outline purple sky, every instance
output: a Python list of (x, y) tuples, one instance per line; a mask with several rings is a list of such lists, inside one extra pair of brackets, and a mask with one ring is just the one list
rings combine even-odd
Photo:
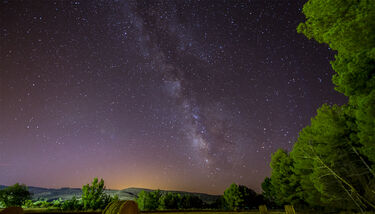
[(301, 129), (307, 125), (319, 106), (324, 103), (344, 103), (345, 98), (334, 90), (330, 79), (333, 73), (329, 63), (334, 53), (327, 48), (296, 33), (296, 26), (305, 19), (300, 10), (305, 1), (179, 1), (5, 1), (0, 2), (0, 184), (9, 185), (19, 182), (34, 186), (51, 187), (80, 187), (96, 177), (104, 178), (107, 188), (118, 189), (137, 187), (180, 190), (220, 194), (233, 182), (245, 185), (259, 192), (261, 183), (270, 173), (270, 155), (279, 148), (291, 149)]

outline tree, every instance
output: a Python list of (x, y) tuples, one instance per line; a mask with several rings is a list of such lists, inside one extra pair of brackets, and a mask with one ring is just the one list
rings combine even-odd
[(213, 209), (223, 210), (227, 210), (228, 209), (227, 205), (223, 196), (221, 196), (217, 198), (214, 203), (210, 204), (209, 207)]
[(160, 190), (150, 192), (142, 191), (138, 194), (136, 201), (140, 210), (148, 210), (146, 211), (153, 210), (157, 210), (159, 206), (159, 201), (161, 197), (161, 195)]
[(91, 187), (88, 183), (82, 187), (82, 197), (83, 209), (86, 210), (91, 209), (95, 210), (100, 209), (104, 209), (106, 206), (111, 200), (110, 196), (104, 193), (105, 188), (103, 179), (101, 179), (99, 183), (98, 178), (94, 178), (94, 179)]
[(303, 12), (306, 17), (306, 21), (298, 26), (297, 31), (319, 42), (328, 44), (330, 48), (337, 51), (335, 59), (331, 64), (336, 73), (332, 79), (337, 91), (341, 92), (349, 98), (348, 104), (340, 108), (336, 106), (330, 108), (323, 106), (311, 126), (305, 128), (293, 150), (295, 154), (297, 174), (309, 174), (301, 182), (309, 203), (314, 204), (322, 202), (326, 205), (348, 209), (355, 206), (358, 210), (375, 209), (375, 129), (375, 4), (369, 0), (363, 0), (359, 1), (353, 0), (342, 1), (338, 0), (310, 0), (303, 6)]
[(22, 206), (26, 201), (27, 200), (31, 199), (31, 194), (26, 186), (27, 185), (17, 183), (12, 186), (10, 186), (2, 190), (0, 190), (0, 202), (1, 202), (6, 206), (4, 207), (17, 206)]
[(299, 206), (303, 205), (303, 201), (300, 196), (301, 192), (299, 181), (299, 179), (294, 172), (294, 161), (285, 150), (279, 149), (274, 153), (272, 154), (271, 161), (270, 165), (272, 170), (270, 181), (272, 187), (270, 187), (273, 195), (274, 193), (273, 199), (275, 203), (279, 206), (284, 206), (282, 205), (288, 204), (299, 205)]
[(175, 210), (180, 208), (181, 200), (181, 195), (177, 193), (173, 193), (169, 192), (161, 196), (159, 202), (160, 202), (159, 207), (160, 208), (164, 210), (167, 209), (173, 209)]
[(272, 185), (271, 178), (267, 177), (266, 177), (264, 181), (263, 181), (261, 185), (263, 192), (262, 190), (262, 195), (264, 199), (264, 203), (269, 207), (273, 208), (280, 207), (276, 204), (275, 199), (276, 201), (274, 188)]
[(365, 209), (373, 206), (372, 198), (366, 194), (366, 190), (371, 188), (368, 183), (372, 180), (372, 175), (363, 157), (357, 151), (358, 144), (355, 144), (355, 138), (351, 139), (355, 133), (352, 129), (350, 113), (348, 106), (333, 106), (323, 105), (318, 111), (317, 116), (311, 120), (311, 125), (304, 128), (300, 134), (299, 138), (292, 151), (291, 154), (295, 163), (294, 167), (296, 175), (299, 176), (301, 185), (304, 192), (303, 198), (311, 205), (316, 206), (323, 204), (330, 207), (341, 209)]
[(306, 21), (298, 26), (297, 31), (303, 34), (310, 39), (312, 38), (321, 43), (328, 44), (333, 50), (337, 50), (339, 54), (352, 55), (362, 51), (372, 49), (375, 45), (375, 6), (371, 0), (364, 0), (360, 1), (354, 0), (349, 0), (345, 1), (339, 0), (309, 0), (303, 7), (303, 12), (306, 17)]
[(261, 185), (263, 192), (262, 190), (262, 194), (266, 199), (270, 201), (274, 201), (275, 200), (274, 197), (273, 187), (271, 181), (272, 180), (268, 177), (266, 177), (264, 181), (263, 181)]
[(223, 196), (227, 205), (229, 209), (235, 210), (239, 210), (248, 209), (253, 207), (257, 205), (253, 202), (256, 200), (256, 192), (242, 185), (238, 185), (234, 183), (224, 191), (224, 195)]
[(185, 209), (191, 209), (193, 208), (198, 209), (203, 208), (204, 203), (203, 202), (198, 196), (192, 195), (184, 195), (181, 197), (180, 208)]
[(303, 12), (306, 17), (306, 21), (298, 26), (297, 31), (305, 35), (310, 39), (312, 38), (319, 42), (328, 44), (330, 48), (337, 51), (335, 61), (331, 62), (332, 66), (336, 73), (333, 77), (333, 82), (336, 86), (336, 90), (344, 94), (349, 97), (349, 104), (352, 109), (352, 115), (355, 119), (356, 133), (359, 142), (362, 146), (358, 151), (367, 157), (373, 172), (375, 161), (375, 4), (370, 0), (349, 0), (345, 1), (337, 0), (310, 0), (303, 6)]

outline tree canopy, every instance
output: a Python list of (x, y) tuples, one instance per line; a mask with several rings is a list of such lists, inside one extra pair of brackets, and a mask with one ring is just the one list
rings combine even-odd
[(84, 210), (91, 209), (95, 210), (100, 209), (104, 209), (107, 204), (111, 201), (111, 197), (105, 193), (104, 192), (105, 188), (103, 179), (101, 179), (99, 183), (98, 178), (94, 178), (94, 179), (91, 186), (87, 184), (82, 187), (82, 196), (83, 208)]
[(10, 186), (2, 190), (0, 190), (0, 201), (5, 207), (16, 206), (22, 206), (27, 200), (31, 199), (31, 194), (28, 190), (27, 185), (17, 183), (12, 186)]
[(224, 191), (224, 195), (223, 196), (225, 201), (228, 208), (232, 210), (242, 210), (252, 208), (258, 206), (258, 200), (256, 192), (243, 185), (238, 185), (234, 183), (233, 183)]
[(336, 90), (344, 94), (349, 97), (349, 105), (353, 107), (352, 116), (356, 118), (355, 123), (359, 142), (364, 146), (360, 149), (361, 153), (368, 157), (374, 164), (375, 160), (375, 3), (371, 0), (348, 0), (344, 1), (340, 0), (310, 0), (303, 6), (303, 12), (306, 17), (306, 21), (298, 26), (297, 31), (321, 43), (328, 44), (330, 48), (337, 51), (335, 59), (331, 64), (336, 73), (333, 77), (333, 82), (336, 86)]
[(302, 130), (290, 154), (285, 151), (279, 150), (273, 154), (271, 162), (272, 174), (270, 179), (266, 179), (262, 185), (265, 195), (279, 204), (291, 203), (300, 205), (305, 204), (317, 208), (323, 206), (330, 209), (349, 210), (375, 210), (375, 62), (375, 3), (371, 0), (310, 0), (303, 6), (303, 12), (306, 17), (306, 21), (299, 24), (297, 31), (309, 38), (328, 45), (332, 50), (336, 51), (335, 60), (331, 62), (332, 68), (336, 73), (332, 79), (337, 91), (348, 97), (348, 103), (341, 106), (334, 105), (330, 106), (326, 104), (319, 108), (315, 117), (311, 119), (311, 124)]

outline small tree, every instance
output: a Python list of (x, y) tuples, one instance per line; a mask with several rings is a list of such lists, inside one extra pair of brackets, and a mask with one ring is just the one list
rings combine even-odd
[(136, 200), (138, 204), (139, 209), (142, 210), (154, 210), (158, 209), (159, 205), (159, 200), (161, 196), (160, 190), (158, 190), (156, 191), (150, 192), (142, 191), (138, 194), (138, 198)]
[(73, 199), (67, 200), (63, 202), (62, 203), (60, 208), (65, 211), (80, 210), (82, 210), (83, 206), (81, 201), (77, 200), (75, 196), (73, 196), (72, 198)]
[(223, 194), (226, 203), (229, 209), (236, 210), (240, 210), (252, 208), (252, 207), (257, 205), (255, 204), (256, 198), (256, 192), (242, 185), (238, 185), (234, 183), (230, 185), (230, 187), (225, 190), (224, 195)]
[(193, 209), (191, 208), (199, 209), (203, 208), (204, 203), (198, 196), (192, 195), (183, 195), (181, 198), (180, 208), (185, 209)]
[(160, 208), (163, 209), (178, 209), (180, 208), (181, 200), (181, 195), (177, 193), (173, 193), (169, 192), (165, 194), (160, 198)]
[(103, 179), (101, 179), (99, 183), (98, 178), (94, 178), (94, 179), (91, 187), (88, 183), (82, 187), (82, 197), (83, 209), (86, 210), (91, 209), (95, 210), (100, 209), (104, 209), (107, 204), (111, 201), (111, 197), (108, 195), (104, 193), (105, 188)]
[(31, 199), (31, 194), (26, 186), (27, 185), (16, 183), (15, 185), (11, 186), (8, 187), (2, 190), (0, 190), (0, 202), (6, 206), (4, 207), (17, 206), (22, 206), (25, 202), (27, 200)]

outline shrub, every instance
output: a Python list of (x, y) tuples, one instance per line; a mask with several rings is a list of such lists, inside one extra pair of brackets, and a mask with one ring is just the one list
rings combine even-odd
[(40, 200), (33, 203), (33, 205), (34, 208), (48, 208), (52, 206), (53, 205), (49, 202), (45, 200)]
[(7, 207), (14, 206), (21, 206), (27, 201), (25, 200), (31, 199), (31, 193), (29, 192), (27, 187), (23, 184), (19, 185), (21, 184), (16, 183), (15, 185), (11, 186), (8, 187), (2, 190), (0, 190), (0, 202), (2, 202), (3, 206)]
[(101, 179), (99, 183), (98, 178), (94, 178), (94, 182), (93, 180), (91, 187), (88, 183), (82, 187), (82, 195), (83, 209), (86, 210), (91, 209), (95, 210), (100, 209), (104, 209), (111, 201), (111, 197), (108, 195), (104, 193), (105, 188), (103, 179)]
[(58, 208), (60, 208), (63, 202), (64, 201), (60, 198), (57, 200), (55, 200), (51, 202), (52, 206)]
[(33, 201), (31, 200), (26, 200), (24, 204), (23, 203), (22, 208), (33, 208)]
[(72, 199), (64, 201), (61, 205), (61, 209), (65, 211), (77, 210), (81, 210), (83, 209), (83, 205), (81, 200), (76, 199), (75, 195), (74, 197), (73, 195)]

